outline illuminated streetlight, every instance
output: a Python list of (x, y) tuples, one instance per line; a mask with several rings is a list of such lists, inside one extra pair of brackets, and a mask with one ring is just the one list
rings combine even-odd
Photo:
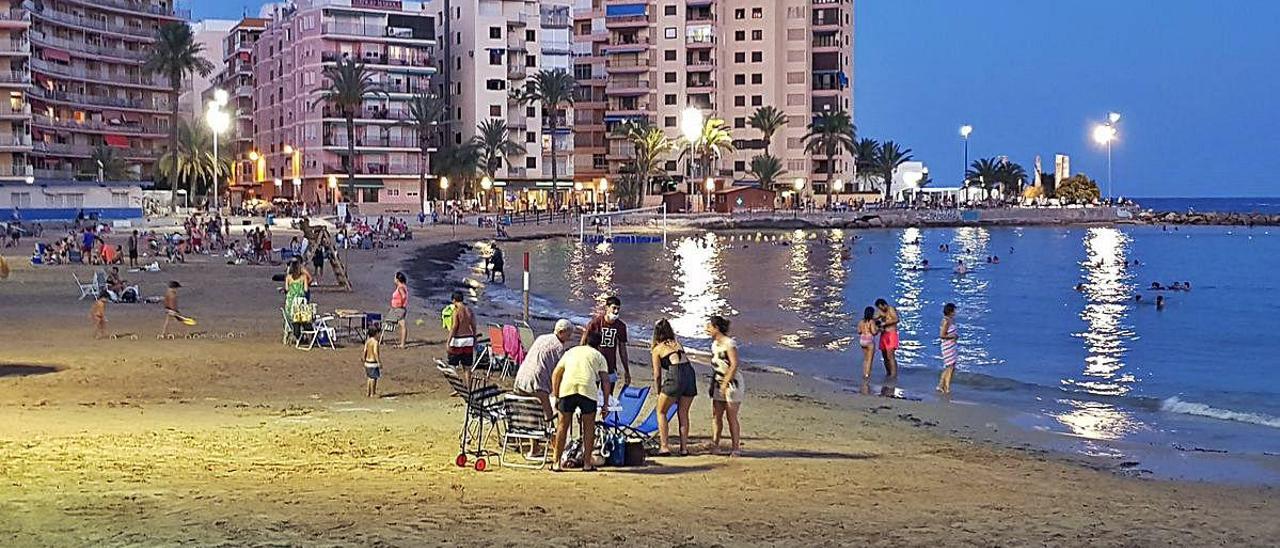
[(328, 185), (330, 189), (337, 189), (337, 175), (328, 175)]
[(221, 107), (227, 105), (229, 100), (229, 93), (224, 89), (218, 88), (214, 90), (213, 99), (214, 103)]
[(837, 193), (841, 193), (843, 191), (844, 183), (842, 179), (836, 179), (833, 184), (834, 191)]
[(230, 124), (230, 115), (221, 109), (226, 103), (227, 97), (226, 90), (218, 89), (214, 93), (215, 99), (209, 103), (205, 118), (213, 137), (214, 174), (213, 179), (213, 204), (215, 212), (219, 209), (218, 198), (218, 187), (217, 182), (220, 176), (221, 168), (220, 156), (218, 152), (220, 135), (227, 130)]
[(1117, 124), (1121, 116), (1118, 112), (1110, 112), (1108, 115), (1108, 120), (1112, 125)]
[(579, 192), (583, 190), (583, 184), (580, 182), (575, 182), (574, 185), (574, 190)]
[(971, 125), (966, 124), (961, 126), (960, 133), (964, 142), (964, 163), (962, 173), (962, 179), (963, 183), (962, 186), (967, 186), (967, 176), (969, 164), (968, 163), (968, 139), (973, 130)]
[(1108, 189), (1107, 196), (1109, 200), (1112, 196), (1113, 179), (1112, 172), (1112, 142), (1117, 139), (1118, 133), (1114, 124), (1119, 118), (1119, 114), (1113, 112), (1108, 115), (1109, 122), (1104, 124), (1099, 124), (1095, 126), (1092, 134), (1095, 141), (1100, 145), (1105, 145), (1107, 150), (1107, 169)]
[(292, 146), (287, 144), (283, 146), (283, 153), (287, 155), (289, 155), (293, 154), (294, 150)]
[(489, 176), (484, 176), (481, 181), (481, 186), (483, 190), (487, 191), (491, 189), (493, 185), (492, 181)]
[(804, 189), (805, 181), (803, 178), (796, 178), (793, 183), (793, 187), (796, 192), (800, 192)]
[(599, 185), (599, 190), (603, 193), (607, 193), (609, 189), (609, 181), (605, 178), (601, 178)]
[(690, 106), (683, 110), (680, 125), (681, 133), (691, 145), (697, 141), (701, 133), (704, 123), (704, 117), (700, 109)]

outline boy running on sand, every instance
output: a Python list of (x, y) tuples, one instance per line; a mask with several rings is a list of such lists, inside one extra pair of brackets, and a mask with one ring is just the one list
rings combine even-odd
[(379, 328), (370, 328), (367, 333), (367, 338), (364, 345), (363, 360), (363, 364), (367, 378), (366, 385), (367, 397), (376, 397), (377, 393), (377, 382), (380, 377), (381, 372), (378, 336), (381, 334)]
[(91, 305), (90, 316), (94, 324), (94, 339), (101, 339), (106, 336), (105, 321), (105, 310), (108, 299), (108, 295), (107, 290), (103, 289), (99, 293), (93, 304)]

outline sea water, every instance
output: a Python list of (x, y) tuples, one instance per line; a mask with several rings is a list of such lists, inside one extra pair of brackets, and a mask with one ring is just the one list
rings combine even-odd
[[(663, 244), (580, 243), (572, 238), (502, 244), (514, 283), (484, 288), (485, 298), (518, 302), (520, 254), (530, 252), (534, 313), (584, 320), (606, 295), (619, 295), (632, 332), (643, 337), (658, 318), (667, 318), (690, 347), (708, 346), (702, 326), (712, 313), (730, 317), (744, 358), (854, 389), (862, 372), (855, 327), (866, 306), (883, 297), (901, 313), (900, 388), (908, 396), (930, 399), (941, 361), (937, 336), (944, 302), (958, 305), (960, 372), (953, 387), (959, 398), (1017, 409), (1027, 425), (1084, 441), (1135, 443), (1192, 451), (1251, 455), (1266, 460), (1280, 450), (1280, 229), (1232, 227), (1134, 227), (952, 228), (857, 230), (723, 231), (676, 235)], [(1190, 281), (1191, 291), (1151, 291), (1150, 283), (1167, 284)], [(878, 384), (884, 368), (877, 355), (874, 374)], [(1157, 295), (1166, 298), (1163, 310), (1154, 305)]]

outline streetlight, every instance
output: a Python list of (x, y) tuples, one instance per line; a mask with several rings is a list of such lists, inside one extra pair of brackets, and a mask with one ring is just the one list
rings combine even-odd
[(694, 175), (693, 171), (694, 159), (693, 150), (702, 132), (704, 121), (704, 117), (701, 110), (693, 106), (689, 106), (682, 111), (680, 123), (681, 134), (689, 144), (689, 178)]
[(794, 178), (793, 187), (795, 191), (795, 197), (793, 203), (796, 209), (800, 209), (800, 202), (801, 194), (804, 188), (805, 184), (804, 178), (799, 177)]
[(842, 192), (844, 187), (844, 183), (842, 179), (837, 178), (833, 183), (833, 187), (834, 191), (838, 194)]
[(447, 192), (449, 185), (449, 181), (447, 177), (440, 177), (439, 187), (441, 191), (441, 196), (447, 203), (448, 199)]
[(293, 194), (293, 198), (296, 200), (300, 200), (301, 188), (302, 180), (297, 177), (292, 178)]
[(608, 212), (608, 199), (609, 181), (605, 178), (602, 177), (600, 181), (599, 188), (602, 194), (605, 212)]
[(26, 176), (24, 180), (25, 184), (30, 185), (34, 184), (35, 180), (36, 179), (32, 176)]
[(332, 201), (336, 204), (337, 198), (337, 187), (338, 189), (337, 176), (332, 174), (328, 176), (328, 187), (331, 193), (331, 197)]
[(219, 209), (218, 198), (218, 186), (217, 182), (220, 175), (221, 167), (220, 157), (218, 151), (220, 134), (227, 130), (230, 123), (230, 115), (222, 109), (228, 103), (228, 93), (222, 89), (214, 89), (214, 99), (209, 103), (205, 118), (213, 137), (213, 156), (214, 166), (213, 189), (213, 204), (215, 212)]
[(707, 177), (704, 182), (704, 186), (706, 198), (706, 205), (704, 211), (710, 211), (712, 204), (712, 194), (715, 189), (715, 182), (713, 178)]
[[(1114, 125), (1110, 122), (1103, 124), (1098, 124), (1093, 131), (1093, 139), (1100, 145), (1105, 145), (1107, 150), (1107, 167), (1108, 189), (1107, 195), (1108, 199), (1112, 198), (1112, 188), (1113, 184), (1112, 173), (1112, 142), (1117, 138), (1117, 131)], [(1118, 120), (1119, 115), (1111, 112), (1111, 116)]]
[(480, 184), (484, 195), (484, 202), (488, 202), (488, 195), (493, 186), (493, 182), (489, 176), (484, 176), (482, 179)]
[(968, 158), (968, 139), (973, 130), (971, 125), (966, 124), (961, 126), (959, 131), (964, 143), (964, 168), (962, 172), (962, 181), (967, 184)]

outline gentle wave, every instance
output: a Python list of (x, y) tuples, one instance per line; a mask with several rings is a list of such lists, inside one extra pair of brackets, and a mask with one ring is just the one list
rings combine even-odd
[(1185, 414), (1262, 425), (1280, 429), (1280, 418), (1272, 417), (1266, 415), (1215, 408), (1205, 404), (1194, 402), (1185, 402), (1176, 397), (1171, 397), (1162, 401), (1160, 410), (1166, 412)]

